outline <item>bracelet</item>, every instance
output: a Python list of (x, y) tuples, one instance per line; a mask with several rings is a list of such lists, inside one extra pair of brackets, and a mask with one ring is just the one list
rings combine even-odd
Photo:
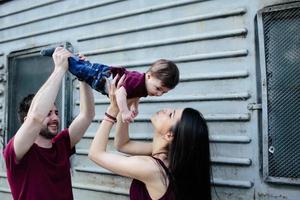
[(114, 121), (109, 118), (104, 117), (106, 118), (103, 119), (103, 121), (107, 121), (112, 123), (113, 124), (116, 122)]
[(114, 122), (118, 122), (117, 121), (116, 117), (114, 117), (110, 115), (106, 112), (105, 111), (105, 116), (114, 121)]

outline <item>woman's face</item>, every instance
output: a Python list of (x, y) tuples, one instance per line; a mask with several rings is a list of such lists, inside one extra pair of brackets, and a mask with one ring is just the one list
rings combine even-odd
[(181, 109), (163, 109), (151, 117), (151, 121), (154, 127), (156, 133), (165, 134), (170, 131), (173, 126), (180, 120), (183, 110)]

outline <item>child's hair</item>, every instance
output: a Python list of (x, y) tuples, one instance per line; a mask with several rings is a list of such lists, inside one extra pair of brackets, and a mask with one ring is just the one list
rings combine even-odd
[(163, 59), (159, 59), (152, 64), (148, 70), (147, 73), (149, 72), (156, 78), (162, 81), (163, 86), (168, 88), (171, 89), (175, 88), (179, 81), (179, 71), (177, 66), (176, 65), (176, 64), (169, 60)]
[(33, 98), (34, 98), (34, 94), (30, 94), (24, 98), (23, 99), (20, 103), (19, 105), (18, 114), (19, 119), (22, 124), (24, 121), (25, 116), (26, 117), (28, 112)]

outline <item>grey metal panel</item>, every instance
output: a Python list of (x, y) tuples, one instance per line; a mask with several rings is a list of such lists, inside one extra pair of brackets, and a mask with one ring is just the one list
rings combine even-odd
[[(209, 1), (181, 0), (148, 1), (144, 0), (112, 0), (96, 1), (88, 0), (42, 1), (31, 0), (27, 1), (12, 1), (0, 7), (0, 50), (5, 68), (7, 64), (4, 57), (13, 51), (51, 44), (68, 40), (72, 42), (80, 52), (85, 53), (92, 62), (100, 62), (113, 65), (124, 65), (133, 70), (145, 71), (154, 60), (163, 57), (173, 60), (178, 64), (181, 72), (181, 80), (176, 89), (161, 97), (141, 99), (140, 114), (130, 128), (131, 137), (138, 140), (150, 140), (153, 129), (148, 120), (155, 110), (166, 107), (194, 107), (203, 113), (209, 124), (213, 163), (213, 181), (220, 199), (295, 199), (299, 188), (284, 186), (275, 186), (266, 184), (261, 177), (259, 163), (258, 111), (256, 81), (254, 19), (259, 8), (274, 3), (284, 2), (283, 0), (253, 1), (246, 0), (236, 1), (221, 0)], [(107, 98), (94, 91), (96, 102), (96, 118), (77, 147), (78, 151), (74, 161), (73, 183), (75, 199), (128, 199), (128, 188), (131, 180), (116, 175), (96, 166), (86, 156), (90, 143), (103, 116), (103, 112), (108, 103)], [(71, 109), (75, 116), (79, 110), (78, 82), (74, 81), (72, 85), (74, 89), (73, 98), (74, 105)], [(0, 183), (0, 199), (7, 190), (7, 185)], [(218, 196), (213, 192), (214, 200)], [(5, 169), (2, 162), (1, 169)]]
[(29, 11), (29, 13), (34, 9), (39, 8), (55, 3), (60, 0), (45, 0), (42, 2), (38, 0), (30, 0), (30, 2), (29, 3), (25, 1), (19, 1), (18, 4), (10, 3), (8, 3), (1, 5), (0, 10), (0, 18), (6, 17), (12, 15), (16, 16), (16, 14), (23, 13), (27, 11)]

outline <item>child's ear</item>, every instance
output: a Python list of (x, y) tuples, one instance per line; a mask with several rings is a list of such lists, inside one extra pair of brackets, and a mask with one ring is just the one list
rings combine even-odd
[(146, 78), (149, 79), (150, 79), (152, 75), (151, 76), (151, 72), (147, 72), (146, 74)]

